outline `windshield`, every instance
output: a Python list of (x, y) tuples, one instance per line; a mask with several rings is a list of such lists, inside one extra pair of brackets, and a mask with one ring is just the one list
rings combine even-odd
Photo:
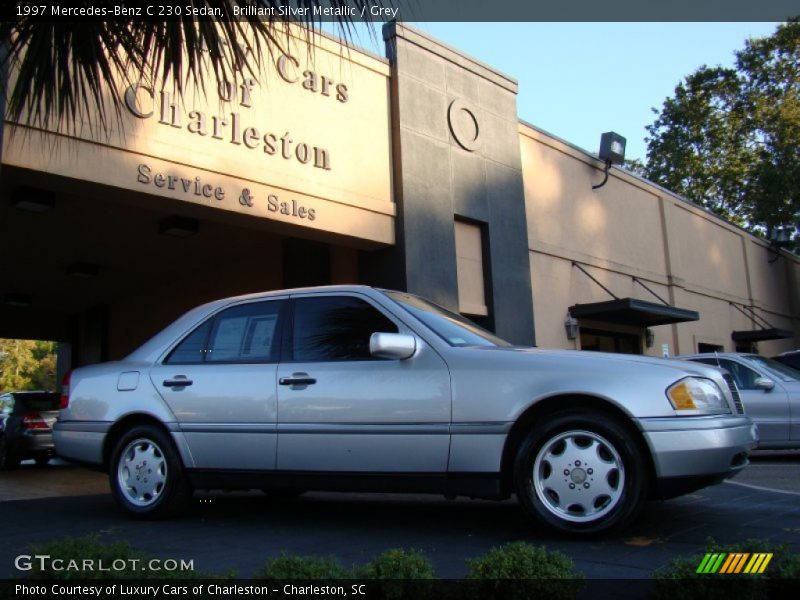
[(494, 346), (509, 347), (511, 344), (480, 327), (464, 317), (417, 296), (399, 292), (386, 291), (385, 294), (417, 318), (452, 346)]
[(793, 381), (800, 381), (800, 371), (774, 360), (758, 356), (750, 356), (749, 359), (757, 365), (767, 369), (782, 381), (788, 382)]

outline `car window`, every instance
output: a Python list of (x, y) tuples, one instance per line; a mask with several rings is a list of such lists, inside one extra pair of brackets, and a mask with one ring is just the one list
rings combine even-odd
[(188, 335), (170, 354), (164, 362), (168, 364), (194, 364), (203, 362), (205, 357), (206, 344), (213, 319), (209, 319)]
[(9, 394), (7, 395), (0, 396), (0, 412), (6, 413), (10, 413), (13, 409), (14, 405), (14, 399), (13, 395)]
[(276, 333), (281, 301), (269, 301), (241, 305), (230, 308), (217, 315), (210, 335), (206, 357), (206, 362), (268, 362), (275, 361), (277, 357), (277, 346)]
[(181, 341), (166, 359), (165, 364), (196, 364), (206, 362), (239, 362), (252, 363), (277, 361), (278, 342), (276, 338), (277, 322), (283, 301), (268, 301), (240, 305), (229, 308), (204, 322)]
[(374, 307), (362, 299), (346, 296), (326, 296), (328, 297), (302, 298), (295, 300), (292, 337), (293, 359), (301, 362), (344, 360), (372, 360), (369, 350), (369, 339), (374, 332), (398, 333), (398, 328), (391, 320)]
[(384, 293), (421, 321), (452, 346), (494, 346), (509, 347), (511, 344), (463, 317), (429, 301), (413, 295), (401, 292), (385, 291)]
[(766, 358), (759, 356), (749, 356), (749, 360), (761, 367), (766, 369), (776, 378), (782, 381), (787, 382), (796, 381), (800, 380), (800, 372), (794, 368), (771, 359)]
[(59, 409), (59, 394), (55, 393), (26, 393), (17, 397), (17, 404), (18, 412), (31, 410), (42, 411), (51, 411)]
[(719, 359), (720, 366), (728, 371), (732, 376), (737, 386), (741, 390), (752, 390), (757, 389), (755, 385), (755, 380), (760, 376), (757, 372), (737, 362), (723, 358)]

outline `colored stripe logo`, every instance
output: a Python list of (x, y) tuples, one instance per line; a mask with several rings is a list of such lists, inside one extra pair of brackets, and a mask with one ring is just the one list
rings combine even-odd
[(762, 574), (766, 569), (773, 556), (773, 553), (707, 553), (702, 560), (696, 571), (699, 574)]

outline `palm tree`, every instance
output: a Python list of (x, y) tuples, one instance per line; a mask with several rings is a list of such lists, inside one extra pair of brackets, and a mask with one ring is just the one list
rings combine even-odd
[[(187, 0), (173, 5), (190, 6), (222, 15), (198, 18), (186, 15), (144, 18), (84, 18), (74, 21), (47, 21), (39, 15), (20, 16), (0, 23), (0, 67), (13, 78), (0, 77), (7, 103), (6, 115), (13, 121), (36, 127), (72, 128), (80, 118), (92, 127), (106, 128), (112, 116), (119, 123), (123, 100), (117, 87), (106, 83), (120, 76), (139, 81), (160, 81), (180, 92), (190, 83), (205, 91), (206, 76), (235, 82), (240, 73), (256, 73), (264, 57), (280, 50), (287, 39), (286, 17), (279, 16), (278, 7), (288, 5), (311, 9), (315, 7), (354, 7), (358, 16), (364, 7), (368, 16), (370, 6), (390, 6), (393, 0)], [(306, 34), (308, 42), (318, 32), (321, 19), (310, 11), (294, 21)], [(336, 17), (337, 28), (346, 42), (350, 40), (354, 19), (346, 15)], [(96, 0), (79, 0), (71, 5), (80, 8), (120, 5)], [(252, 10), (235, 10), (244, 7), (272, 8), (274, 16), (259, 16)]]

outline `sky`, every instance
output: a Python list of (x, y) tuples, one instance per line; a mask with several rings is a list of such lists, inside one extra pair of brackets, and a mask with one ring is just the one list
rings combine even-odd
[[(733, 66), (734, 51), (744, 47), (745, 39), (773, 34), (777, 23), (549, 23), (410, 23), (436, 38), (516, 79), (519, 83), (518, 114), (520, 118), (590, 152), (598, 152), (601, 133), (613, 130), (627, 139), (626, 158), (646, 159), (645, 126), (653, 122), (656, 116), (651, 109), (660, 107), (681, 79), (701, 66)], [(377, 54), (384, 55), (383, 45), (372, 42), (367, 35), (357, 35), (355, 43)]]

